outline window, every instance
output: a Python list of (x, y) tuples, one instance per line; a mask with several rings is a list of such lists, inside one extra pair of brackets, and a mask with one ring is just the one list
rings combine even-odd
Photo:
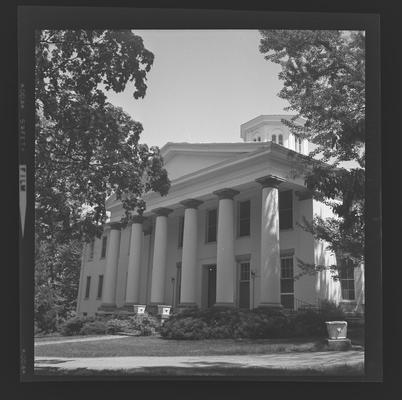
[(215, 209), (207, 211), (206, 238), (206, 242), (216, 242), (217, 234), (217, 209)]
[(175, 300), (175, 304), (176, 306), (180, 304), (181, 296), (181, 279), (182, 263), (180, 262), (179, 261), (176, 265), (176, 285)]
[(88, 261), (92, 261), (94, 256), (94, 240), (92, 240), (89, 244)]
[(239, 268), (239, 308), (245, 308), (250, 309), (250, 262), (241, 262)]
[(90, 290), (91, 278), (90, 276), (87, 276), (86, 282), (85, 299), (88, 299), (90, 294)]
[(281, 257), (281, 278), (280, 283), (281, 299), (281, 303), (284, 308), (290, 309), (294, 309), (294, 284), (293, 261), (293, 257)]
[(238, 236), (249, 236), (250, 234), (250, 200), (246, 200), (248, 201), (239, 202), (238, 223)]
[(283, 191), (279, 192), (279, 225), (280, 229), (289, 229), (293, 228), (293, 209), (292, 204), (293, 206), (292, 190)]
[(107, 240), (107, 236), (103, 236), (102, 239), (101, 257), (102, 258), (104, 258), (106, 256)]
[(98, 286), (97, 297), (99, 300), (102, 296), (103, 282), (104, 275), (103, 277), (103, 275), (99, 275), (98, 282)]
[(340, 270), (340, 279), (342, 295), (342, 299), (345, 300), (355, 300), (355, 296), (354, 273), (354, 268), (352, 263), (348, 262), (344, 264), (344, 265)]
[(272, 141), (272, 142), (276, 143), (276, 136), (277, 135), (273, 134), (271, 139)]
[(279, 145), (283, 145), (283, 136), (281, 133), (278, 137), (278, 141)]
[(295, 139), (295, 151), (297, 151), (301, 153), (301, 148), (302, 142), (301, 138), (297, 137)]
[(262, 141), (261, 140), (261, 137), (259, 135), (258, 137), (258, 142)]
[(180, 216), (179, 219), (179, 224), (178, 228), (179, 232), (178, 235), (178, 248), (182, 248), (183, 247), (183, 243), (184, 227), (184, 216)]

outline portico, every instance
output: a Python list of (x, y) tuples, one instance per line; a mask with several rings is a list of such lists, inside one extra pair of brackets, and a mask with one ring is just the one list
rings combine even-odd
[[(131, 306), (140, 302), (140, 278), (144, 236), (143, 223), (146, 218), (154, 220), (154, 231), (151, 284), (148, 302), (150, 306), (154, 306), (168, 303), (165, 296), (168, 266), (167, 256), (169, 237), (168, 221), (173, 212), (177, 214), (182, 212), (184, 216), (183, 237), (183, 244), (181, 252), (181, 290), (179, 307), (200, 307), (199, 295), (197, 298), (197, 278), (199, 274), (199, 206), (205, 202), (199, 199), (189, 198), (166, 207), (157, 208), (148, 212), (146, 216), (135, 216), (130, 224), (131, 235), (125, 295), (125, 306)], [(266, 307), (280, 307), (280, 293), (279, 289), (280, 275), (278, 186), (285, 180), (271, 175), (255, 179), (254, 189), (259, 192), (262, 207), (260, 227), (261, 235), (260, 257), (261, 271), (260, 288), (261, 296), (259, 305)], [(211, 197), (216, 199), (218, 212), (217, 235), (215, 246), (216, 274), (216, 306), (236, 307), (236, 258), (235, 254), (236, 236), (235, 198), (243, 192), (232, 188), (222, 188), (211, 193)], [(116, 279), (115, 279), (118, 254), (120, 247), (120, 226), (114, 222), (112, 227), (105, 273), (106, 278), (104, 283), (105, 303), (101, 305), (103, 310), (116, 307), (115, 294)]]

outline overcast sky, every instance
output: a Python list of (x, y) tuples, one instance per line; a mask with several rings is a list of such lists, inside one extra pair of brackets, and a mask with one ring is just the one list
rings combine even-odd
[(280, 67), (265, 60), (259, 49), (260, 36), (258, 31), (250, 30), (134, 30), (144, 41), (145, 47), (155, 54), (154, 64), (148, 76), (148, 87), (145, 98), (136, 100), (132, 97), (133, 87), (128, 85), (124, 93), (108, 93), (109, 101), (116, 106), (120, 106), (136, 120), (142, 123), (144, 128), (140, 141), (149, 145), (163, 146), (167, 142), (240, 142), (240, 124), (262, 114), (290, 114), (282, 109), (289, 104), (277, 96), (283, 84), (278, 78)]

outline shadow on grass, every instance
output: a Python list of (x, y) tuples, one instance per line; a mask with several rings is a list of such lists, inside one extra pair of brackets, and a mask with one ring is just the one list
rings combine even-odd
[(364, 377), (364, 362), (353, 365), (338, 365), (333, 367), (319, 368), (288, 369), (256, 367), (251, 367), (243, 368), (238, 366), (234, 367), (229, 363), (219, 363), (204, 363), (209, 364), (209, 368), (201, 367), (148, 367), (120, 370), (93, 370), (84, 368), (80, 368), (73, 370), (60, 369), (56, 367), (35, 367), (35, 375), (42, 376), (126, 376), (170, 377), (191, 376), (220, 376), (253, 377), (282, 376), (299, 376), (297, 377), (312, 376), (357, 377)]

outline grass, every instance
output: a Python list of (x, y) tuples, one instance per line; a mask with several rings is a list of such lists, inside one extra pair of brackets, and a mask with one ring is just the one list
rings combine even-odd
[(70, 343), (50, 344), (35, 347), (35, 356), (68, 357), (102, 357), (135, 356), (189, 356), (212, 355), (267, 354), (271, 353), (301, 351), (301, 352), (318, 351), (323, 350), (325, 346), (324, 340), (315, 338), (303, 339), (266, 339), (256, 340), (246, 339), (240, 340), (226, 339), (190, 341), (178, 340), (168, 340), (155, 336), (149, 337), (130, 337), (100, 341), (95, 341)]

